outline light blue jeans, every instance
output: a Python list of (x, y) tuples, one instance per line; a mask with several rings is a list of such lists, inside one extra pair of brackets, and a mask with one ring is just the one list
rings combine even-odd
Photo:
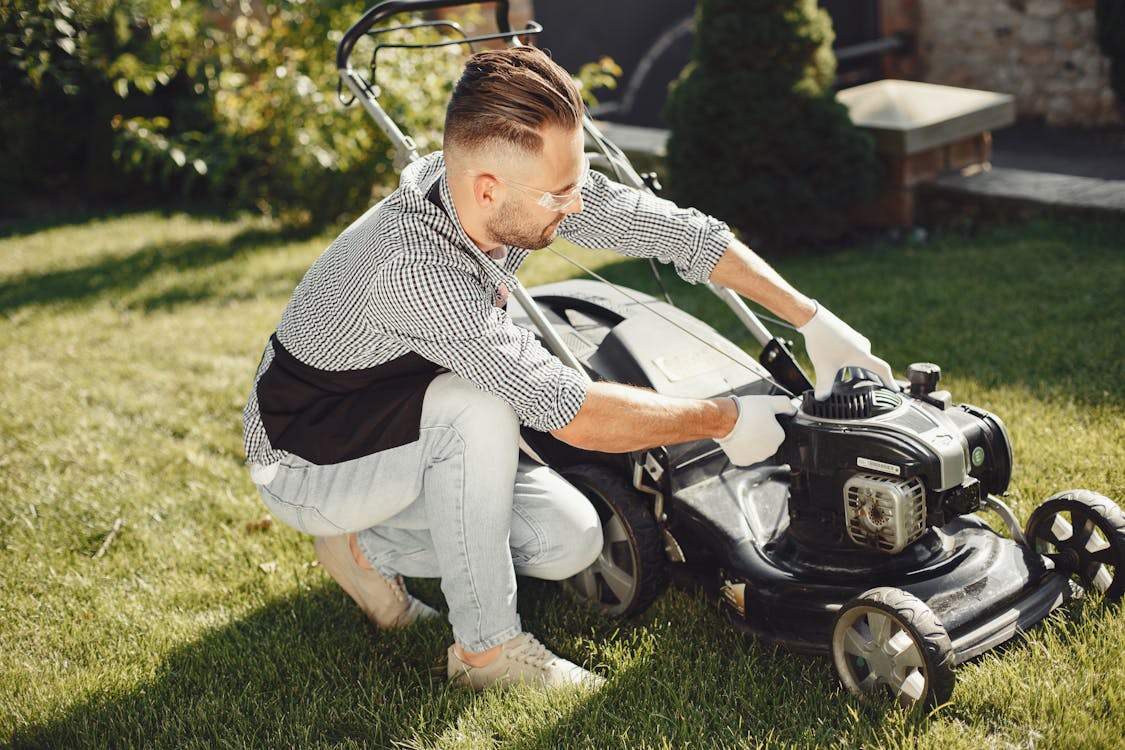
[(516, 607), (516, 574), (560, 581), (590, 566), (602, 549), (602, 534), (598, 516), (586, 497), (549, 468), (522, 457), (518, 448), (519, 424), (509, 405), (451, 373), (438, 376), (426, 391), (418, 441), (340, 464), (316, 465), (292, 455), (282, 461), (276, 476), (259, 490), (266, 505), (279, 520), (299, 530), (320, 537), (356, 532), (360, 550), (373, 567), (385, 576), (440, 577), (455, 640), (468, 651), (481, 652), (507, 641), (522, 631)]

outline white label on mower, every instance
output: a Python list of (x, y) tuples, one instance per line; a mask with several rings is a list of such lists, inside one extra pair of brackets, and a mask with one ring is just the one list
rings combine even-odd
[(730, 357), (710, 346), (701, 346), (696, 348), (656, 357), (651, 361), (669, 382), (676, 382), (718, 370), (724, 367), (729, 367), (731, 363)]
[(857, 465), (860, 467), (896, 476), (901, 476), (901, 468), (895, 465), (871, 459), (861, 457), (857, 457)]

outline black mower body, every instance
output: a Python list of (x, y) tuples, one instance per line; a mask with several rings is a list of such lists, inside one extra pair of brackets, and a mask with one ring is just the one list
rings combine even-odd
[[(974, 514), (984, 496), (1005, 491), (1013, 464), (1006, 431), (998, 417), (969, 405), (951, 405), (943, 393), (876, 390), (864, 416), (855, 417), (845, 404), (809, 404), (810, 392), (796, 418), (782, 420), (787, 436), (775, 460), (749, 467), (735, 467), (713, 441), (699, 441), (631, 455), (596, 454), (574, 449), (541, 432), (525, 431), (525, 442), (556, 470), (582, 463), (601, 463), (631, 479), (640, 492), (661, 497), (657, 511), (672, 568), (711, 589), (727, 604), (736, 623), (759, 637), (803, 653), (828, 653), (834, 617), (844, 603), (872, 587), (893, 586), (915, 595), (932, 609), (950, 634), (956, 663), (980, 654), (1039, 621), (1076, 592), (1067, 576), (1054, 572), (1046, 558), (994, 531)], [(650, 296), (589, 280), (572, 280), (530, 289), (531, 295), (592, 378), (648, 387), (665, 394), (698, 397), (782, 393), (758, 362), (697, 318)], [(887, 483), (895, 500), (911, 492), (910, 479), (926, 497), (908, 543), (891, 552), (865, 536), (863, 526), (879, 508), (850, 509), (844, 495), (850, 481), (869, 496)], [(535, 330), (517, 303), (508, 309), (517, 322)], [(960, 448), (945, 447), (952, 438)]]

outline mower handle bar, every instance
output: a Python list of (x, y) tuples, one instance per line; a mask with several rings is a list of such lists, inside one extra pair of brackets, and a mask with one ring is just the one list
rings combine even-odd
[[(414, 140), (402, 131), (379, 104), (380, 91), (374, 80), (375, 70), (375, 57), (380, 49), (389, 47), (410, 48), (428, 48), (459, 44), (469, 44), (479, 41), (504, 39), (513, 45), (520, 45), (519, 35), (538, 33), (543, 28), (531, 21), (525, 29), (513, 30), (510, 21), (510, 0), (495, 0), (495, 19), (498, 33), (467, 37), (458, 24), (447, 21), (431, 21), (419, 23), (376, 27), (380, 22), (400, 14), (483, 4), (487, 0), (386, 0), (370, 8), (344, 33), (337, 48), (336, 60), (340, 81), (340, 99), (345, 106), (352, 102), (343, 99), (343, 87), (347, 88), (390, 140), (395, 152), (395, 164), (399, 169), (421, 157)], [(396, 31), (420, 28), (426, 26), (439, 26), (448, 28), (461, 36), (457, 39), (411, 44), (383, 43), (376, 46), (373, 52), (371, 76), (370, 80), (352, 67), (350, 58), (360, 38)]]
[[(343, 71), (348, 68), (348, 60), (356, 43), (378, 23), (397, 14), (409, 12), (420, 12), (436, 9), (480, 4), (485, 0), (386, 0), (371, 8), (345, 32), (338, 47), (336, 61), (337, 69)], [(495, 16), (500, 38), (511, 34), (510, 13), (509, 0), (496, 0)]]

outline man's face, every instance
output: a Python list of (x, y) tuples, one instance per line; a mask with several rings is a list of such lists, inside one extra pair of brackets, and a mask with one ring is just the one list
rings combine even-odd
[[(534, 250), (543, 249), (555, 239), (559, 224), (566, 215), (582, 210), (581, 198), (578, 194), (587, 169), (583, 148), (584, 142), (581, 127), (571, 131), (548, 127), (542, 134), (544, 143), (543, 152), (537, 157), (531, 157), (509, 166), (505, 173), (496, 175), (504, 191), (495, 209), (486, 220), (486, 229), (496, 243)], [(558, 208), (541, 205), (540, 201), (550, 204), (565, 204)]]

